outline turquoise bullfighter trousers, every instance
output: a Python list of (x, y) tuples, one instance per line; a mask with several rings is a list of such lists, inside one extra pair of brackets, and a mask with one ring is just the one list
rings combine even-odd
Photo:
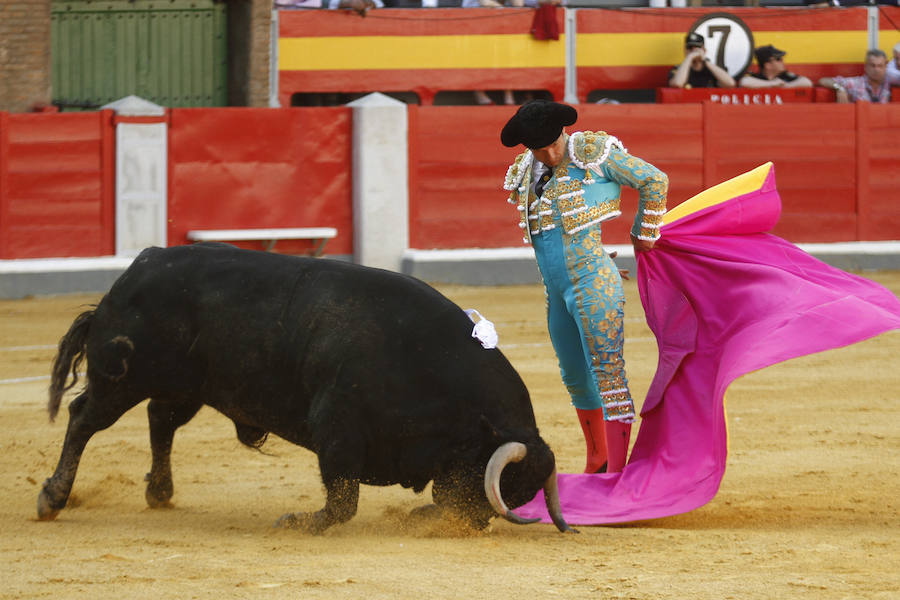
[(626, 378), (623, 353), (624, 339), (624, 295), (621, 277), (613, 261), (603, 248), (598, 224), (572, 235), (564, 234), (561, 225), (532, 235), (532, 242), (545, 287), (549, 333), (558, 359), (563, 381), (576, 408), (583, 410), (603, 409), (604, 420), (630, 423), (636, 417)]

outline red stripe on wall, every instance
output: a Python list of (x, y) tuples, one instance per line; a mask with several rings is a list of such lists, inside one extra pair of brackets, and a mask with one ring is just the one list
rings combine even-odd
[(604, 33), (671, 32), (686, 33), (696, 20), (713, 13), (727, 13), (738, 17), (745, 22), (752, 31), (767, 31), (866, 30), (866, 11), (862, 9), (830, 9), (721, 7), (700, 9), (696, 8), (632, 9), (601, 9), (579, 10), (577, 14), (577, 33)]
[[(391, 35), (403, 36), (474, 35), (529, 32), (535, 9), (495, 8), (450, 8), (446, 9), (385, 9), (370, 11), (365, 18), (350, 10), (278, 10), (279, 37), (311, 37)], [(561, 15), (558, 22), (562, 25)]]
[[(386, 9), (371, 11), (364, 18), (351, 11), (303, 10), (279, 10), (279, 37), (318, 37), (369, 36), (476, 35), (530, 32), (534, 9), (451, 8), (447, 9)], [(726, 12), (744, 20), (753, 31), (866, 30), (866, 13), (865, 9), (797, 8), (710, 7), (706, 8), (670, 8), (578, 9), (577, 14), (578, 33), (686, 32), (698, 18), (714, 13)], [(900, 11), (897, 7), (879, 7), (885, 17), (896, 21)], [(562, 10), (558, 10), (558, 22), (562, 31)], [(887, 23), (881, 28), (892, 29)]]

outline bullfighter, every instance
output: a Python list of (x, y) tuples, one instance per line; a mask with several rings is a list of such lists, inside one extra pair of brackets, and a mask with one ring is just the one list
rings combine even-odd
[(620, 272), (601, 242), (601, 223), (620, 215), (620, 194), (623, 184), (639, 191), (639, 204), (630, 237), (635, 253), (650, 251), (659, 237), (659, 227), (666, 210), (668, 179), (666, 174), (647, 162), (629, 154), (618, 138), (602, 131), (564, 132), (564, 127), (575, 124), (578, 112), (569, 105), (538, 99), (522, 105), (504, 127), (500, 138), (505, 147), (526, 146), (508, 169), (503, 188), (510, 192), (509, 202), (517, 207), (525, 242), (533, 245), (546, 292), (548, 328), (563, 379), (579, 418), (587, 446), (586, 472), (618, 472), (624, 469), (635, 411), (626, 376), (623, 354), (624, 336), (624, 296)]

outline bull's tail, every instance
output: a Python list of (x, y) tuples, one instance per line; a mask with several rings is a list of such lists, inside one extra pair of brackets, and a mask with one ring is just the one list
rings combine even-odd
[[(52, 423), (58, 413), (63, 394), (77, 384), (79, 377), (78, 369), (85, 358), (85, 349), (87, 337), (94, 317), (94, 310), (90, 310), (80, 314), (73, 322), (69, 330), (60, 341), (57, 355), (52, 366), (49, 392), (48, 411)], [(72, 375), (72, 381), (66, 385), (70, 371)]]

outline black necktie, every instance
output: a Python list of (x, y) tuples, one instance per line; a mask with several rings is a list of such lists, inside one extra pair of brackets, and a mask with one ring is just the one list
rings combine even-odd
[(550, 169), (547, 169), (539, 178), (537, 182), (535, 191), (537, 196), (541, 197), (544, 187), (549, 180), (552, 174)]

